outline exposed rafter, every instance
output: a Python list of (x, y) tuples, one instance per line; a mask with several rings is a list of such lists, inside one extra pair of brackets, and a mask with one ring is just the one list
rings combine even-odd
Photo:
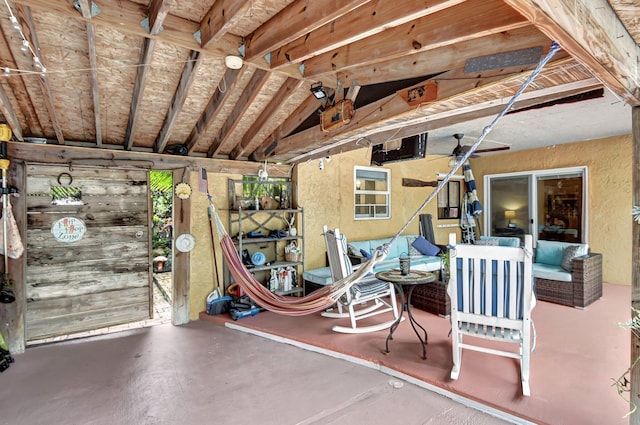
[(250, 108), (254, 100), (269, 78), (268, 72), (259, 69), (255, 71), (251, 79), (237, 101), (233, 110), (226, 120), (218, 134), (215, 138), (214, 142), (209, 148), (207, 156), (212, 157), (218, 154), (221, 148), (232, 134), (245, 112)]
[(100, 105), (98, 79), (97, 63), (94, 26), (90, 21), (92, 17), (91, 14), (91, 9), (90, 0), (79, 0), (80, 9), (83, 17), (89, 21), (86, 23), (87, 41), (89, 56), (91, 84), (95, 126), (95, 130), (96, 146), (102, 146), (102, 133), (100, 113)]
[(17, 140), (23, 141), (23, 133), (22, 128), (14, 110), (11, 105), (9, 99), (1, 85), (0, 86), (0, 111), (4, 116), (13, 133)]
[(201, 47), (207, 47), (213, 43), (216, 43), (223, 38), (225, 34), (229, 32), (240, 19), (249, 11), (253, 4), (253, 0), (217, 0), (202, 20), (200, 24)]
[(577, 0), (570, 2), (559, 0), (506, 0), (504, 1), (518, 11), (552, 39), (556, 41), (573, 56), (593, 70), (594, 74), (630, 104), (636, 106), (640, 105), (640, 47), (619, 20), (607, 0)]

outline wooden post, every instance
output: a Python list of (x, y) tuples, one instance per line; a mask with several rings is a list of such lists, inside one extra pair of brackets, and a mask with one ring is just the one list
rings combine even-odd
[[(640, 106), (636, 106), (632, 108), (632, 205), (636, 206), (640, 206)], [(632, 307), (636, 309), (640, 309), (640, 224), (634, 222), (632, 226)], [(630, 378), (631, 382), (630, 402), (638, 408), (630, 417), (630, 425), (640, 425), (640, 364), (631, 370)], [(640, 357), (640, 339), (631, 333), (631, 365), (639, 355)]]
[[(180, 199), (174, 196), (173, 217), (173, 235), (174, 241), (173, 248), (173, 253), (174, 261), (172, 266), (173, 290), (172, 298), (173, 302), (172, 309), (172, 325), (179, 325), (189, 323), (190, 309), (190, 299), (189, 295), (190, 289), (190, 275), (189, 268), (190, 254), (187, 252), (181, 252), (175, 249), (175, 239), (180, 235), (190, 232), (190, 220), (191, 198), (185, 199)], [(190, 176), (190, 170), (187, 168), (174, 171), (173, 176), (174, 185), (182, 181), (189, 182)]]

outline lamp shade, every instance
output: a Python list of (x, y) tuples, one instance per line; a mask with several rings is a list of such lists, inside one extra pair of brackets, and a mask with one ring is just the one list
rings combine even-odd
[(516, 216), (516, 212), (513, 210), (505, 210), (504, 213), (505, 218), (508, 219), (514, 219)]

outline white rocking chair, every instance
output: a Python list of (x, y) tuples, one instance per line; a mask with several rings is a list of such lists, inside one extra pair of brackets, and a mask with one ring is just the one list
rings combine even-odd
[[(322, 316), (330, 318), (349, 318), (351, 326), (335, 326), (331, 329), (336, 332), (349, 333), (365, 333), (387, 329), (398, 319), (399, 313), (394, 286), (392, 283), (381, 281), (372, 276), (362, 279), (353, 285), (339, 301), (334, 309), (323, 312)], [(332, 277), (334, 281), (340, 280), (352, 274), (354, 269), (348, 256), (346, 237), (337, 229), (330, 231), (324, 225), (324, 235)], [(358, 327), (358, 320), (393, 311), (393, 319), (381, 323)], [(388, 301), (383, 299), (388, 297)]]
[[(532, 271), (532, 235), (525, 235), (524, 247), (512, 247), (456, 244), (456, 234), (449, 234), (450, 254), (450, 278), (447, 291), (451, 299), (452, 340), (453, 366), (450, 379), (457, 379), (460, 372), (463, 348), (512, 358), (519, 359), (523, 394), (530, 396), (529, 376), (530, 366), (530, 354), (535, 346), (535, 331), (531, 317), (531, 311), (535, 305)], [(464, 335), (480, 338), (518, 344), (518, 350), (494, 349), (462, 341)]]

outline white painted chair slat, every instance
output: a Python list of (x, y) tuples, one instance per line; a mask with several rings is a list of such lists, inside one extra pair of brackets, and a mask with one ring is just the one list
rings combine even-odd
[[(452, 345), (453, 367), (451, 371), (451, 378), (456, 380), (460, 372), (463, 348), (475, 351), (519, 359), (523, 395), (530, 396), (529, 380), (530, 354), (532, 347), (532, 330), (531, 311), (535, 305), (535, 297), (533, 293), (532, 260), (532, 235), (524, 235), (524, 247), (484, 247), (456, 243), (456, 234), (451, 234), (449, 238), (450, 254), (450, 278), (447, 291), (451, 299)], [(474, 344), (472, 340), (463, 342), (463, 335), (518, 344), (518, 351), (494, 348)]]
[[(354, 285), (359, 285), (362, 295), (355, 297), (349, 289), (332, 310), (323, 312), (321, 316), (339, 319), (348, 318), (351, 326), (333, 326), (332, 330), (336, 332), (349, 333), (364, 333), (388, 329), (400, 316), (394, 284), (378, 280), (373, 276), (367, 276)], [(335, 282), (353, 274), (354, 270), (348, 255), (348, 250), (346, 237), (340, 233), (339, 229), (329, 230), (324, 225), (324, 235), (332, 278)], [(392, 311), (393, 319), (365, 326), (358, 326), (358, 321)]]

